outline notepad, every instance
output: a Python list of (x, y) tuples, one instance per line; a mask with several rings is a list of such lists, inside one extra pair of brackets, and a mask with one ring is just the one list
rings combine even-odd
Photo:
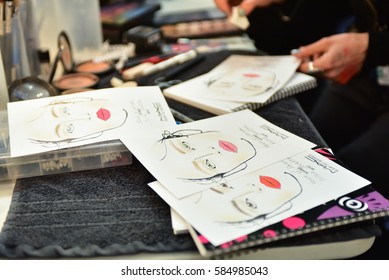
[[(317, 81), (315, 77), (299, 72), (294, 72), (289, 79), (285, 82), (283, 86), (279, 86), (277, 90), (269, 94), (266, 89), (261, 93), (262, 97), (258, 96), (261, 102), (249, 102), (233, 100), (227, 100), (227, 98), (219, 98), (211, 92), (218, 90), (223, 86), (232, 88), (232, 86), (227, 84), (229, 79), (220, 83), (212, 88), (209, 85), (219, 73), (225, 73), (223, 61), (221, 64), (209, 72), (186, 81), (182, 83), (168, 88), (163, 91), (164, 96), (194, 107), (198, 108), (216, 115), (220, 115), (246, 109), (255, 110), (281, 99), (315, 88), (317, 85)], [(252, 60), (253, 57), (257, 58), (259, 56), (231, 56), (241, 59), (242, 71), (238, 70), (235, 71), (236, 75), (240, 75), (244, 68), (248, 69), (246, 62)], [(249, 81), (256, 78), (246, 77), (240, 80), (242, 87), (253, 89), (260, 86), (254, 82)], [(272, 87), (276, 86), (277, 81), (271, 80), (271, 76), (262, 78), (264, 82)], [(258, 75), (267, 75), (269, 67), (261, 69), (257, 67), (255, 70)], [(239, 96), (241, 92), (238, 88), (235, 93)], [(237, 81), (239, 77), (230, 76)], [(249, 98), (244, 99), (249, 101)]]
[(302, 73), (296, 72), (287, 84), (274, 94), (270, 99), (263, 103), (246, 103), (232, 102), (223, 100), (209, 99), (197, 96), (186, 92), (182, 87), (189, 85), (187, 84), (180, 84), (167, 89), (164, 92), (165, 97), (170, 98), (188, 105), (198, 108), (216, 115), (220, 115), (246, 109), (255, 110), (282, 99), (313, 89), (317, 86), (317, 80), (312, 76)]

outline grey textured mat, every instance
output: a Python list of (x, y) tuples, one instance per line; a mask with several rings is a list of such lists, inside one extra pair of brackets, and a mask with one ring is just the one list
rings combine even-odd
[(0, 254), (10, 258), (20, 258), (28, 256), (41, 257), (114, 255), (121, 254), (133, 254), (141, 251), (158, 252), (188, 250), (196, 250), (189, 236), (174, 236), (172, 233), (169, 208), (145, 183), (154, 180), (136, 160), (131, 166), (112, 168), (91, 171), (79, 172), (17, 180), (10, 209), (6, 223), (0, 236)]

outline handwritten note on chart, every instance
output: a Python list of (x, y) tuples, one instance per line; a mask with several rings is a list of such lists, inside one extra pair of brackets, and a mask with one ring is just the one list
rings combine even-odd
[(175, 121), (161, 92), (158, 87), (137, 87), (135, 88), (126, 88), (104, 89), (79, 93), (68, 95), (8, 103), (8, 113), (11, 150), (11, 156), (21, 156), (104, 141), (120, 139), (124, 135), (131, 137), (147, 128), (175, 125)]

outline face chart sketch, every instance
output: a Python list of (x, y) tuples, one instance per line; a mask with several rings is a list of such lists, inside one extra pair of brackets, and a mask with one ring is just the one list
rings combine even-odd
[[(302, 185), (296, 177), (286, 171), (276, 178), (259, 173), (251, 174), (251, 181), (243, 185), (229, 186), (226, 184), (211, 189), (200, 194), (199, 198), (194, 203), (199, 207), (206, 210), (212, 218), (213, 222), (223, 224), (235, 225), (238, 227), (246, 227), (261, 223), (268, 218), (288, 210), (292, 207), (292, 200), (302, 193)], [(214, 207), (214, 201), (218, 202), (219, 207)]]
[(157, 182), (149, 184), (179, 215), (204, 236), (215, 246), (231, 241), (289, 217), (295, 215), (367, 185), (368, 181), (311, 150), (307, 150), (298, 154), (279, 161), (271, 165), (234, 178), (228, 178), (209, 189), (185, 198), (177, 199), (168, 191), (167, 187)]
[(246, 139), (242, 138), (235, 138), (230, 135), (225, 135), (219, 131), (204, 131), (187, 129), (189, 130), (178, 130), (172, 133), (165, 131), (163, 137), (158, 141), (163, 147), (164, 153), (161, 161), (169, 163), (169, 161), (179, 161), (181, 170), (180, 175), (180, 179), (207, 184), (208, 182), (215, 183), (246, 168), (249, 160), (256, 156), (256, 150), (252, 143)]
[(313, 147), (314, 144), (273, 125), (250, 110), (244, 110), (238, 112), (183, 124), (162, 130), (152, 130), (135, 141), (127, 141), (123, 138), (123, 142), (156, 179), (162, 183), (176, 198), (182, 198), (203, 191), (232, 178), (243, 175), (273, 163), (278, 160)]
[(126, 121), (128, 117), (128, 112), (125, 108), (121, 108), (116, 104), (107, 99), (96, 99), (92, 97), (78, 98), (76, 97), (63, 100), (55, 100), (35, 110), (30, 115), (27, 121), (27, 127), (30, 141), (34, 143), (39, 143), (45, 146), (54, 145), (60, 145), (80, 141), (88, 138), (90, 139), (99, 137), (106, 131), (121, 127)]
[[(94, 143), (119, 139), (125, 135), (132, 138), (141, 129), (156, 127), (168, 127), (176, 124), (162, 93), (158, 87), (140, 87), (138, 88), (127, 88), (105, 89), (39, 99), (9, 103), (8, 112), (10, 132), (11, 156), (19, 156)], [(132, 134), (127, 132), (136, 131)]]
[(272, 89), (278, 82), (276, 79), (276, 74), (273, 72), (265, 69), (257, 68), (241, 68), (223, 73), (217, 76), (212, 76), (207, 83), (209, 90), (213, 91), (225, 96), (229, 96), (233, 97), (237, 95), (245, 97), (250, 97), (257, 96), (266, 92)]
[[(299, 64), (298, 60), (291, 56), (253, 56), (235, 55), (228, 58), (212, 70), (200, 78), (198, 88), (202, 91), (204, 97), (216, 99), (243, 102), (264, 102), (268, 99), (288, 81), (295, 72)], [(196, 88), (193, 83), (192, 87)]]

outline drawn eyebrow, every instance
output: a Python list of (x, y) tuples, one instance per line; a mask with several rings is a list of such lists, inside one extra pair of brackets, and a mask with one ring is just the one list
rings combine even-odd
[(52, 115), (54, 116), (52, 117), (58, 118), (59, 117), (56, 113), (54, 109), (55, 107), (55, 106), (54, 104), (51, 108), (51, 110), (50, 110)]
[(59, 133), (61, 126), (61, 124), (57, 124), (55, 127), (55, 132), (58, 137), (61, 137)]

